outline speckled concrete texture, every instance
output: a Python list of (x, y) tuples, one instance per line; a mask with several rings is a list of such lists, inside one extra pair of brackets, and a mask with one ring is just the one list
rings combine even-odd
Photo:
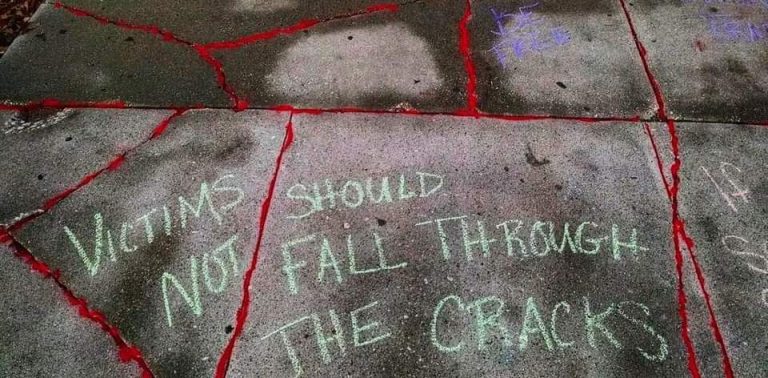
[(631, 14), (636, 23), (639, 36), (647, 49), (651, 66), (663, 88), (671, 116), (677, 119), (728, 122), (762, 122), (768, 120), (768, 79), (765, 74), (768, 70), (768, 4), (764, 1), (707, 1), (697, 0), (687, 1), (667, 0), (639, 1), (628, 1)]
[[(231, 371), (238, 376), (285, 376), (301, 371), (334, 376), (401, 375), (515, 375), (527, 372), (546, 376), (566, 371), (573, 375), (681, 375), (685, 373), (684, 351), (677, 331), (675, 289), (665, 198), (642, 126), (635, 124), (606, 124), (587, 127), (566, 122), (508, 124), (500, 121), (457, 120), (445, 117), (339, 116), (294, 117), (296, 139), (285, 162), (274, 203), (272, 231), (267, 236), (254, 287), (250, 327), (245, 332)], [(606, 326), (600, 332), (585, 324), (585, 318), (602, 312)], [(577, 241), (572, 248), (562, 239), (565, 227)], [(622, 247), (617, 243), (628, 243), (635, 232), (636, 247)], [(334, 328), (330, 311), (339, 317), (339, 329)], [(288, 347), (292, 348), (298, 364), (292, 364)], [(543, 335), (534, 318), (540, 314)]]
[(3, 246), (0, 250), (0, 260), (3, 268), (0, 274), (0, 283), (4, 289), (0, 294), (0, 334), (3, 340), (0, 346), (0, 375), (7, 377), (99, 376), (136, 376), (138, 372), (133, 365), (119, 364), (117, 352), (111, 344), (111, 340), (94, 324), (82, 321), (75, 310), (69, 307), (52, 280), (47, 280), (29, 270), (28, 266), (14, 256), (12, 251)]
[(149, 111), (126, 110), (120, 111), (77, 109), (55, 111), (5, 112), (0, 113), (0, 141), (4, 148), (0, 149), (0, 170), (8, 173), (23, 169), (24, 173), (6, 176), (0, 183), (0, 192), (4, 193), (4, 199), (0, 206), (0, 223), (8, 224), (44, 207), (46, 201), (67, 189), (86, 175), (104, 168), (105, 163), (120, 154), (127, 152), (149, 138), (156, 124), (172, 112), (163, 110)]
[(210, 376), (233, 323), (233, 316), (239, 302), (242, 274), (249, 261), (259, 223), (256, 214), (264, 197), (287, 117), (283, 115), (248, 112), (234, 115), (230, 112), (194, 111), (183, 116), (167, 131), (162, 140), (149, 144), (113, 173), (98, 178), (93, 184), (74, 194), (50, 212), (34, 220), (18, 234), (18, 240), (45, 262), (60, 269), (65, 285), (86, 298), (121, 330), (125, 338), (140, 346), (155, 373), (162, 376)]
[(282, 377), (287, 376), (558, 376), (595, 377), (766, 376), (766, 339), (761, 329), (766, 300), (765, 170), (768, 7), (765, 0), (580, 0), (573, 2), (499, 0), (305, 1), (292, 0), (150, 1), (51, 0), (35, 14), (30, 31), (18, 38), (0, 61), (0, 290), (0, 376)]
[(473, 1), (472, 35), (474, 56), (478, 70), (478, 90), (481, 109), (492, 113), (574, 115), (609, 117), (622, 116), (627, 117), (652, 115), (654, 110), (653, 96), (619, 2), (612, 0), (564, 2), (552, 1), (494, 1)]

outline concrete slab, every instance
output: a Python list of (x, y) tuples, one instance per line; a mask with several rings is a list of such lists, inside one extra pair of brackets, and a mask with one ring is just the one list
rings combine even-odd
[(388, 3), (404, 4), (413, 1), (401, 0), (332, 0), (320, 2), (305, 2), (294, 0), (228, 0), (213, 2), (198, 0), (194, 1), (164, 0), (157, 1), (143, 0), (106, 4), (99, 0), (66, 0), (65, 4), (90, 10), (108, 17), (126, 20), (140, 24), (152, 24), (173, 32), (187, 39), (203, 43), (236, 38), (247, 34), (259, 32), (295, 24), (303, 20), (316, 18), (322, 20), (358, 11), (372, 5)]
[(253, 106), (267, 106), (286, 103), (302, 107), (342, 107), (351, 106), (376, 109), (416, 109), (432, 111), (454, 111), (466, 107), (466, 77), (458, 45), (458, 24), (465, 8), (462, 2), (438, 0), (405, 5), (396, 13), (380, 13), (344, 20), (339, 20), (293, 35), (248, 46), (232, 51), (223, 50), (214, 54), (221, 59), (234, 87), (244, 94)]
[[(765, 255), (768, 206), (768, 184), (763, 173), (767, 171), (765, 148), (768, 138), (768, 129), (756, 126), (708, 124), (686, 124), (678, 126), (683, 160), (681, 202), (681, 211), (687, 222), (689, 232), (696, 242), (696, 255), (700, 264), (716, 317), (737, 376), (760, 376), (768, 373), (768, 367), (765, 363), (768, 339), (759, 327), (768, 320), (766, 313), (767, 300)], [(703, 365), (714, 365), (721, 371), (719, 349), (700, 350), (700, 360)], [(703, 328), (704, 332), (712, 339), (711, 329)]]
[(43, 4), (36, 14), (33, 23), (36, 29), (16, 39), (0, 62), (0, 99), (17, 102), (36, 101), (47, 98), (55, 98), (67, 101), (100, 101), (123, 100), (132, 105), (161, 107), (178, 106), (192, 106), (202, 103), (212, 106), (231, 106), (228, 97), (218, 88), (215, 75), (193, 50), (184, 46), (165, 43), (158, 37), (136, 32), (129, 32), (85, 18), (76, 17), (49, 4)]
[(619, 1), (612, 0), (563, 2), (553, 1), (528, 1), (482, 0), (472, 2), (473, 15), (471, 24), (473, 56), (477, 67), (480, 108), (491, 113), (560, 115), (612, 117), (652, 116), (655, 108), (653, 95)]
[[(275, 39), (233, 50), (226, 49), (211, 53), (224, 62), (224, 75), (239, 96), (248, 99), (252, 107), (269, 107), (285, 103), (313, 107), (341, 107), (356, 106), (380, 109), (417, 107), (435, 111), (452, 111), (465, 106), (465, 73), (458, 50), (458, 23), (463, 11), (463, 4), (444, 0), (402, 6), (396, 14), (387, 12), (330, 21), (299, 35)], [(189, 45), (163, 43), (160, 37), (103, 24), (88, 17), (76, 17), (65, 10), (48, 7), (41, 9), (36, 20), (40, 27), (18, 40), (0, 64), (0, 75), (9, 79), (0, 84), (0, 98), (20, 102), (52, 97), (67, 100), (91, 101), (121, 99), (131, 105), (164, 107), (203, 104), (212, 107), (230, 107), (232, 102), (218, 86), (216, 74)], [(114, 7), (104, 7), (100, 1), (66, 2), (112, 19), (164, 27), (190, 43), (214, 42), (294, 24), (309, 18), (322, 20), (363, 10), (372, 4), (358, 1), (346, 1), (272, 9), (266, 4), (232, 4), (233, 10), (217, 4), (186, 4), (191, 13), (179, 12), (179, 4), (171, 1), (156, 3), (132, 2)], [(150, 7), (158, 12), (146, 12)]]
[(149, 110), (145, 111), (125, 110), (66, 109), (60, 111), (0, 112), (0, 141), (3, 147), (0, 151), (0, 192), (4, 193), (0, 206), (0, 223), (8, 224), (19, 217), (41, 208), (47, 200), (70, 188), (87, 175), (105, 167), (110, 160), (150, 137), (155, 126), (173, 112), (166, 110)]
[[(322, 375), (468, 376), (472, 375), (681, 376), (686, 374), (685, 352), (680, 342), (667, 201), (648, 139), (639, 124), (578, 124), (570, 122), (513, 123), (444, 117), (338, 116), (294, 116), (296, 140), (285, 157), (255, 278), (249, 320), (229, 370), (233, 376), (284, 376), (301, 372)], [(563, 236), (565, 229), (575, 241), (571, 247)]]
[(136, 366), (119, 363), (117, 351), (108, 335), (104, 334), (96, 325), (80, 318), (75, 310), (70, 307), (53, 282), (30, 271), (28, 266), (13, 256), (13, 252), (4, 246), (0, 246), (0, 264), (3, 268), (0, 272), (0, 316), (0, 336), (3, 340), (0, 346), (0, 375), (7, 377), (99, 376), (139, 376)]
[(93, 307), (102, 311), (121, 332), (124, 338), (141, 349), (153, 372), (159, 376), (211, 376), (217, 359), (228, 339), (241, 296), (242, 273), (250, 258), (258, 228), (259, 209), (283, 138), (287, 115), (274, 113), (214, 111), (193, 111), (177, 119), (161, 138), (146, 145), (129, 158), (118, 171), (101, 177), (17, 233), (18, 240), (46, 263), (61, 270), (63, 281), (77, 293), (85, 297)]
[(640, 37), (647, 49), (651, 67), (662, 86), (670, 115), (678, 119), (715, 121), (760, 122), (768, 120), (768, 79), (765, 74), (768, 69), (768, 6), (765, 1), (753, 0), (736, 1), (670, 0), (630, 2), (630, 10)]

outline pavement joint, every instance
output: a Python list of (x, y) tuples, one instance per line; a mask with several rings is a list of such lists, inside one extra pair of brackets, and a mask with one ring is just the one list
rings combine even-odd
[[(677, 284), (678, 313), (680, 317), (681, 325), (681, 337), (685, 346), (688, 359), (688, 369), (693, 377), (700, 377), (701, 373), (699, 369), (695, 349), (689, 333), (689, 325), (687, 307), (687, 302), (684, 284), (683, 257), (679, 242), (677, 223), (679, 218), (677, 202), (677, 186), (671, 186), (666, 177), (663, 161), (652, 133), (648, 124), (644, 124), (645, 129), (653, 149), (660, 175), (664, 185), (666, 193), (671, 203), (673, 220), (672, 231), (673, 242), (675, 251), (674, 255)], [(673, 185), (677, 185), (678, 178), (673, 175)], [(679, 156), (675, 155), (675, 162), (679, 161)]]
[(217, 363), (215, 374), (215, 378), (224, 378), (226, 376), (235, 346), (244, 329), (248, 316), (250, 304), (250, 286), (257, 267), (259, 256), (274, 193), (276, 185), (282, 165), (285, 152), (290, 148), (294, 140), (293, 123), (293, 114), (291, 114), (285, 127), (285, 133), (282, 145), (276, 158), (274, 169), (267, 191), (265, 198), (261, 205), (256, 244), (247, 271), (245, 272), (243, 282), (241, 304), (237, 312), (235, 327), (229, 340)]
[(156, 125), (148, 137), (136, 145), (118, 154), (101, 168), (84, 176), (79, 182), (45, 201), (40, 208), (25, 213), (29, 214), (15, 221), (7, 227), (8, 232), (17, 232), (27, 224), (42, 215), (47, 213), (59, 203), (67, 198), (74, 193), (87, 186), (104, 173), (116, 171), (123, 163), (129, 155), (151, 141), (160, 137), (174, 120), (184, 114), (189, 109), (177, 109), (169, 116)]
[(8, 246), (18, 259), (30, 267), (30, 271), (38, 274), (44, 279), (51, 279), (69, 305), (76, 310), (80, 317), (96, 324), (104, 333), (108, 334), (118, 349), (118, 355), (121, 362), (133, 362), (137, 364), (142, 373), (142, 378), (151, 378), (155, 377), (138, 347), (132, 345), (121, 336), (120, 330), (109, 322), (104, 314), (97, 310), (90, 308), (85, 298), (79, 297), (67, 286), (62, 282), (60, 271), (53, 269), (37, 258), (5, 229), (0, 228), (0, 242)]
[(471, 0), (465, 0), (465, 11), (458, 25), (459, 35), (459, 50), (463, 59), (465, 71), (467, 78), (466, 86), (467, 98), (467, 106), (465, 110), (461, 111), (471, 115), (478, 115), (477, 102), (477, 79), (475, 67), (472, 57), (470, 36), (468, 25), (472, 17)]
[[(680, 191), (681, 182), (679, 172), (682, 166), (679, 138), (676, 132), (675, 121), (668, 117), (662, 89), (651, 69), (646, 50), (639, 38), (627, 5), (627, 0), (619, 0), (646, 73), (649, 83), (652, 87), (658, 108), (658, 117), (665, 122), (671, 139), (670, 143), (673, 156), (673, 162), (670, 167), (672, 181), (671, 185), (666, 181), (664, 170), (660, 171), (670, 201), (672, 216), (672, 229), (678, 284), (678, 301), (682, 324), (681, 331), (688, 355), (688, 367), (692, 377), (700, 377), (701, 375), (696, 357), (695, 349), (688, 333), (686, 302), (683, 279), (682, 254), (680, 239), (684, 241), (691, 261), (694, 267), (699, 287), (704, 296), (710, 322), (710, 328), (722, 354), (722, 363), (725, 375), (729, 378), (734, 376), (729, 355), (716, 318), (706, 286), (706, 280), (694, 252), (695, 243), (686, 230), (685, 221), (680, 214), (678, 195)], [(651, 133), (646, 129), (654, 149), (660, 169), (663, 166)]]
[[(55, 8), (64, 10), (77, 17), (83, 17), (93, 19), (104, 25), (112, 25), (125, 30), (145, 32), (160, 37), (163, 42), (183, 45), (193, 49), (196, 53), (215, 73), (218, 86), (225, 92), (232, 102), (232, 110), (238, 112), (248, 108), (248, 101), (237, 94), (234, 88), (229, 84), (221, 61), (212, 55), (213, 50), (235, 50), (254, 43), (264, 41), (285, 35), (290, 35), (324, 23), (339, 20), (382, 12), (397, 12), (400, 6), (395, 3), (389, 3), (373, 5), (358, 11), (335, 16), (325, 19), (307, 19), (290, 26), (277, 28), (262, 32), (253, 33), (236, 39), (203, 44), (192, 42), (182, 38), (171, 32), (154, 25), (135, 24), (124, 20), (114, 20), (83, 9), (64, 4), (59, 0), (54, 3)], [(464, 32), (466, 36), (468, 49), (468, 32), (465, 25)], [(469, 0), (466, 1), (469, 10)]]

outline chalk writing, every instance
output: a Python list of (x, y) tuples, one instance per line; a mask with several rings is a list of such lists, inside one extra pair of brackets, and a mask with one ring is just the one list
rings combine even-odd
[(744, 258), (745, 264), (752, 270), (761, 274), (768, 274), (768, 241), (763, 242), (762, 247), (763, 253), (750, 252), (749, 249), (750, 242), (748, 240), (736, 235), (727, 235), (721, 239), (722, 244), (727, 250), (733, 254)]
[[(77, 235), (68, 226), (64, 226), (64, 233), (83, 263), (88, 273), (92, 276), (98, 274), (101, 265), (102, 257), (105, 247), (111, 262), (118, 262), (118, 252), (123, 253), (135, 252), (141, 245), (148, 246), (155, 241), (156, 231), (154, 225), (158, 221), (162, 222), (162, 230), (168, 237), (172, 234), (174, 226), (174, 218), (181, 229), (186, 229), (192, 216), (197, 219), (201, 219), (206, 215), (214, 220), (216, 224), (221, 225), (224, 217), (228, 212), (236, 207), (244, 198), (244, 192), (236, 187), (224, 185), (225, 181), (233, 179), (234, 175), (226, 175), (219, 178), (211, 185), (206, 182), (202, 182), (196, 200), (191, 202), (182, 196), (178, 197), (176, 213), (172, 212), (172, 204), (162, 206), (162, 217), (158, 217), (158, 208), (153, 208), (132, 222), (122, 222), (119, 228), (119, 234), (116, 241), (111, 230), (105, 227), (103, 215), (99, 212), (93, 215), (94, 231), (92, 235), (93, 239), (93, 252), (89, 253)], [(143, 235), (136, 237), (136, 227), (143, 228)]]
[[(764, 275), (768, 275), (768, 240), (762, 243), (762, 253), (750, 248), (750, 241), (742, 237), (734, 235), (727, 235), (720, 240), (726, 250), (735, 255), (741, 257), (748, 268), (753, 271)], [(760, 294), (761, 302), (768, 307), (768, 289), (763, 289)]]
[[(283, 243), (281, 247), (283, 259), (282, 271), (285, 276), (289, 292), (296, 295), (299, 290), (297, 271), (307, 265), (307, 260), (297, 260), (293, 253), (301, 245), (314, 244), (315, 249), (320, 249), (316, 254), (318, 262), (317, 281), (320, 285), (325, 282), (326, 270), (331, 269), (337, 284), (342, 283), (343, 279), (342, 269), (327, 237), (316, 234), (311, 234)], [(372, 245), (377, 254), (378, 262), (376, 266), (361, 269), (357, 260), (357, 251), (354, 246), (353, 236), (351, 234), (346, 236), (346, 251), (349, 275), (362, 275), (403, 268), (407, 266), (406, 262), (391, 264), (386, 258), (382, 240), (378, 233), (372, 231)]]
[[(768, 9), (768, 0), (682, 0), (682, 3), (689, 5), (695, 3), (700, 5), (699, 14), (702, 19), (706, 21), (709, 34), (715, 41), (722, 43), (754, 43), (768, 40), (768, 19), (759, 19), (751, 9), (746, 14), (743, 8), (753, 8), (757, 7)], [(730, 13), (712, 6), (714, 5), (730, 7), (736, 12)]]
[[(320, 316), (316, 312), (287, 323), (279, 328), (261, 337), (261, 340), (265, 340), (276, 334), (280, 334), (287, 356), (291, 362), (295, 376), (300, 376), (304, 371), (301, 361), (290, 339), (290, 332), (297, 329), (305, 321), (312, 320), (312, 331), (315, 336), (318, 352), (324, 364), (328, 364), (333, 361), (328, 345), (334, 342), (338, 347), (339, 351), (342, 356), (346, 355), (348, 341), (346, 340), (344, 330), (340, 320), (335, 311), (331, 308), (329, 315), (333, 329), (330, 336), (324, 332)], [(363, 347), (382, 342), (386, 339), (391, 337), (391, 334), (383, 324), (378, 321), (366, 320), (371, 314), (365, 314), (379, 305), (379, 301), (375, 301), (351, 311), (349, 315), (351, 324), (352, 344), (355, 348)]]
[(741, 169), (733, 164), (726, 162), (721, 162), (719, 168), (723, 177), (731, 187), (733, 191), (729, 193), (727, 193), (709, 171), (708, 169), (703, 166), (700, 167), (701, 169), (713, 184), (721, 196), (726, 202), (729, 207), (735, 212), (739, 212), (733, 199), (739, 198), (745, 203), (749, 203), (748, 195), (750, 191), (742, 186), (737, 179), (733, 178), (732, 174), (727, 171), (730, 169), (736, 173), (741, 174)]
[[(209, 253), (207, 252), (203, 255), (201, 267), (198, 263), (198, 256), (190, 256), (190, 281), (188, 290), (175, 275), (164, 271), (161, 277), (161, 285), (165, 312), (168, 326), (173, 328), (173, 318), (171, 306), (171, 289), (175, 288), (183, 301), (190, 309), (194, 315), (199, 317), (203, 312), (200, 292), (199, 273), (201, 268), (205, 286), (211, 294), (221, 294), (239, 272), (235, 248), (235, 243), (238, 235), (234, 235), (221, 245)], [(214, 270), (218, 271), (216, 280), (211, 271), (211, 265), (215, 266)]]
[(766, 40), (768, 39), (768, 20), (763, 20), (755, 22), (748, 20), (741, 19), (736, 16), (720, 13), (715, 14), (709, 13), (704, 13), (703, 16), (707, 22), (710, 34), (716, 41), (723, 42), (732, 42), (753, 43)]
[[(558, 26), (548, 28), (544, 26), (545, 20), (534, 13), (534, 9), (541, 4), (537, 3), (526, 5), (518, 8), (518, 12), (512, 13), (500, 12), (491, 7), (490, 11), (496, 28), (492, 33), (498, 36), (498, 41), (492, 46), (491, 50), (501, 65), (506, 67), (511, 54), (518, 60), (522, 60), (531, 53), (538, 53), (568, 44), (571, 40), (570, 32), (565, 28)], [(510, 26), (510, 20), (514, 21)]]
[[(482, 351), (487, 349), (492, 332), (498, 335), (504, 347), (514, 347), (521, 352), (528, 350), (533, 339), (540, 340), (539, 344), (548, 351), (576, 347), (577, 340), (564, 341), (558, 330), (558, 322), (561, 318), (572, 314), (571, 305), (564, 301), (557, 303), (552, 311), (548, 322), (543, 319), (541, 308), (533, 297), (527, 298), (523, 311), (519, 336), (515, 342), (509, 327), (502, 322), (506, 304), (502, 299), (494, 296), (483, 297), (471, 302), (465, 302), (458, 295), (448, 295), (440, 300), (434, 308), (430, 325), (430, 343), (439, 351), (445, 353), (455, 353), (465, 351), (468, 344), (463, 339), (450, 345), (444, 341), (445, 334), (453, 335), (450, 331), (441, 329), (440, 325), (451, 319), (462, 319), (468, 316), (473, 318), (474, 322), (462, 324), (474, 324), (473, 330), (460, 333), (473, 336), (477, 342), (476, 350)], [(603, 311), (595, 312), (588, 298), (583, 296), (582, 301), (584, 330), (583, 334), (589, 347), (596, 349), (605, 344), (597, 341), (604, 340), (615, 349), (624, 349), (628, 343), (638, 343), (640, 339), (636, 334), (629, 334), (624, 342), (620, 341), (609, 327), (609, 324), (615, 324), (618, 318), (636, 327), (655, 343), (652, 347), (646, 348), (638, 346), (634, 348), (647, 360), (657, 362), (664, 361), (669, 354), (667, 341), (653, 326), (633, 315), (633, 311), (640, 311), (645, 318), (651, 315), (649, 308), (641, 303), (630, 301), (609, 304)]]
[(288, 189), (286, 194), (289, 199), (306, 202), (304, 211), (297, 214), (288, 215), (287, 219), (301, 219), (322, 211), (343, 207), (354, 209), (359, 207), (366, 203), (371, 204), (378, 204), (389, 203), (427, 197), (431, 196), (438, 192), (443, 186), (443, 176), (422, 172), (415, 172), (415, 178), (401, 174), (397, 179), (397, 187), (393, 190), (388, 176), (380, 178), (367, 178), (361, 181), (355, 180), (348, 180), (341, 185), (337, 185), (329, 179), (324, 180), (322, 184), (317, 182), (306, 185), (300, 183), (292, 186)]
[[(495, 238), (490, 237), (484, 220), (476, 220), (473, 224), (468, 221), (468, 216), (447, 217), (418, 223), (415, 226), (424, 226), (433, 225), (440, 243), (440, 251), (444, 260), (450, 260), (452, 256), (451, 241), (458, 240), (462, 246), (466, 261), (473, 261), (478, 250), (485, 259), (491, 256), (491, 246), (498, 245), (506, 256), (531, 257), (542, 257), (555, 253), (562, 254), (566, 249), (575, 254), (595, 255), (599, 254), (603, 243), (610, 243), (609, 252), (615, 260), (622, 260), (623, 251), (629, 251), (634, 259), (638, 259), (639, 252), (645, 252), (649, 249), (638, 244), (637, 230), (632, 228), (627, 240), (621, 241), (624, 234), (615, 223), (611, 226), (610, 234), (598, 233), (600, 226), (591, 222), (581, 222), (573, 232), (569, 223), (564, 224), (561, 238), (558, 243), (555, 222), (536, 221), (530, 227), (530, 232), (520, 233), (525, 223), (520, 220), (509, 220), (496, 225), (494, 229), (503, 230), (503, 237)], [(593, 235), (597, 233), (601, 236), (588, 236), (587, 233)]]

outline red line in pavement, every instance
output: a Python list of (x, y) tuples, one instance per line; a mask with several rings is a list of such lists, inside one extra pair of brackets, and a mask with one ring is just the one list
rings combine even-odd
[(51, 279), (72, 308), (76, 310), (80, 317), (94, 323), (111, 338), (113, 342), (118, 348), (118, 359), (123, 363), (133, 362), (137, 364), (142, 373), (142, 378), (150, 378), (154, 376), (139, 348), (130, 344), (122, 337), (118, 328), (108, 322), (105, 315), (97, 310), (90, 308), (86, 300), (78, 296), (62, 282), (60, 271), (51, 269), (47, 264), (38, 259), (9, 233), (5, 229), (0, 229), (0, 242), (11, 248), (16, 257), (45, 279)]
[(215, 72), (218, 85), (229, 97), (233, 104), (232, 110), (238, 112), (247, 109), (249, 105), (247, 101), (238, 96), (233, 87), (229, 84), (221, 62), (213, 56), (207, 48), (201, 45), (195, 44), (192, 46), (196, 52), (212, 69)]
[[(679, 172), (682, 165), (679, 141), (674, 120), (668, 117), (661, 87), (651, 70), (647, 55), (647, 51), (638, 36), (636, 29), (625, 0), (619, 0), (646, 73), (649, 83), (653, 90), (658, 107), (658, 117), (666, 123), (669, 134), (673, 160), (670, 168), (672, 183), (666, 183), (668, 195), (671, 206), (676, 265), (678, 272), (678, 289), (683, 288), (683, 283), (680, 238), (685, 241), (698, 284), (704, 296), (710, 321), (709, 325), (715, 339), (719, 346), (724, 371), (727, 378), (732, 378), (734, 374), (729, 355), (716, 318), (706, 286), (705, 278), (694, 252), (694, 245), (693, 240), (688, 234), (685, 227), (685, 222), (680, 214), (679, 207), (679, 194), (681, 183)], [(693, 377), (697, 378), (701, 376), (696, 357), (694, 348), (688, 336), (687, 319), (683, 320), (682, 333), (688, 356), (688, 368)], [(679, 307), (685, 308), (685, 295), (681, 298), (678, 290)], [(657, 163), (662, 167), (660, 157), (657, 153)], [(659, 173), (665, 178), (663, 170)], [(649, 132), (649, 137), (653, 138)]]
[(626, 117), (589, 117), (567, 116), (537, 115), (515, 115), (493, 114), (481, 112), (470, 113), (465, 111), (445, 112), (434, 112), (411, 109), (384, 110), (349, 107), (335, 108), (301, 108), (295, 107), (289, 104), (283, 104), (268, 108), (268, 110), (287, 112), (294, 114), (303, 114), (316, 115), (328, 113), (335, 114), (345, 114), (349, 113), (368, 114), (395, 115), (430, 116), (442, 116), (465, 117), (485, 119), (493, 119), (519, 122), (545, 120), (565, 120), (588, 123), (609, 122), (639, 122), (640, 116)]
[(478, 115), (477, 104), (477, 78), (471, 50), (470, 34), (468, 26), (472, 17), (471, 0), (465, 0), (465, 11), (458, 25), (459, 33), (459, 50), (463, 59), (465, 71), (467, 78), (466, 88), (467, 96), (467, 107), (461, 112), (467, 115)]
[(124, 20), (115, 20), (96, 14), (84, 9), (64, 4), (59, 0), (55, 0), (54, 7), (58, 9), (63, 9), (77, 17), (84, 17), (93, 19), (102, 24), (108, 25), (113, 25), (126, 30), (139, 31), (151, 34), (160, 37), (163, 41), (187, 45), (192, 45), (192, 42), (185, 40), (171, 32), (160, 28), (158, 26), (152, 25), (135, 24)]
[(689, 257), (694, 267), (696, 279), (704, 296), (709, 318), (709, 326), (718, 345), (722, 356), (722, 364), (726, 378), (733, 378), (734, 374), (729, 356), (711, 301), (707, 288), (706, 280), (694, 251), (695, 243), (688, 233), (685, 226), (685, 222), (679, 212), (679, 203), (678, 196), (681, 182), (679, 172), (682, 166), (682, 160), (680, 156), (680, 145), (674, 121), (667, 120), (667, 125), (671, 138), (671, 142), (674, 161), (671, 166), (671, 170), (673, 182), (671, 187), (671, 191), (674, 197), (672, 202), (673, 212), (673, 222), (678, 236), (685, 242), (688, 252)]
[(308, 29), (325, 22), (349, 18), (381, 12), (396, 12), (399, 8), (398, 4), (392, 3), (384, 3), (370, 6), (361, 10), (350, 13), (339, 15), (326, 19), (321, 19), (315, 18), (302, 20), (290, 26), (280, 27), (265, 31), (251, 34), (230, 40), (207, 43), (201, 46), (208, 50), (231, 49), (237, 49), (250, 44), (296, 33)]
[(320, 20), (314, 19), (310, 19), (308, 20), (303, 20), (293, 25), (285, 27), (281, 27), (264, 32), (260, 32), (245, 36), (232, 40), (207, 43), (201, 46), (209, 50), (228, 49), (237, 49), (249, 44), (274, 38), (283, 35), (289, 35), (304, 30), (308, 29), (320, 23)]
[(652, 134), (652, 131), (648, 123), (644, 123), (644, 129), (650, 140), (659, 172), (660, 172), (662, 181), (664, 185), (666, 193), (669, 198), (672, 196), (667, 178), (664, 172), (664, 165), (663, 160), (656, 144), (655, 139)]
[(244, 273), (243, 288), (243, 294), (241, 304), (236, 315), (236, 322), (234, 330), (230, 339), (220, 357), (217, 364), (215, 374), (215, 378), (224, 378), (226, 376), (235, 346), (244, 329), (248, 316), (250, 304), (250, 286), (257, 267), (259, 256), (268, 218), (269, 212), (280, 170), (282, 165), (285, 152), (289, 149), (293, 142), (294, 138), (292, 119), (291, 114), (285, 129), (285, 136), (280, 150), (275, 163), (275, 168), (270, 182), (268, 187), (268, 191), (264, 200), (261, 205), (257, 239), (252, 258), (248, 270)]
[(630, 29), (631, 35), (640, 56), (642, 64), (648, 80), (651, 86), (658, 107), (657, 116), (663, 121), (667, 121), (667, 115), (666, 106), (661, 87), (650, 67), (647, 54), (647, 50), (639, 38), (633, 21), (630, 14), (625, 0), (619, 0)]
[(125, 160), (126, 156), (150, 141), (159, 137), (167, 128), (172, 121), (186, 112), (188, 109), (177, 109), (171, 114), (154, 127), (150, 135), (145, 139), (136, 145), (117, 155), (101, 168), (84, 176), (79, 182), (50, 198), (44, 202), (41, 208), (20, 219), (9, 226), (7, 231), (12, 232), (20, 230), (27, 224), (42, 215), (48, 212), (61, 202), (77, 191), (90, 184), (105, 172), (117, 170)]
[(680, 246), (678, 230), (678, 220), (676, 186), (671, 188), (666, 179), (661, 156), (656, 146), (655, 139), (652, 134), (648, 125), (645, 124), (646, 132), (651, 142), (660, 174), (664, 183), (668, 198), (672, 204), (672, 217), (673, 219), (671, 232), (673, 238), (675, 267), (677, 283), (678, 314), (681, 322), (681, 335), (686, 351), (688, 359), (688, 369), (691, 375), (695, 378), (702, 377), (698, 366), (695, 347), (690, 337), (689, 330), (689, 324), (687, 308), (687, 300), (684, 285), (683, 262), (683, 255)]
[[(200, 44), (189, 41), (178, 36), (171, 32), (154, 25), (135, 24), (127, 21), (111, 19), (94, 13), (84, 9), (66, 5), (59, 0), (54, 3), (55, 8), (62, 9), (77, 17), (85, 17), (95, 20), (104, 25), (112, 25), (122, 29), (143, 32), (160, 37), (164, 41), (184, 45), (193, 49), (197, 54), (215, 73), (218, 85), (232, 101), (232, 110), (241, 111), (248, 107), (248, 102), (239, 96), (234, 89), (228, 82), (224, 72), (222, 63), (211, 54), (212, 50), (227, 49), (236, 49), (249, 44), (274, 38), (279, 36), (292, 34), (324, 22), (381, 12), (396, 12), (400, 7), (394, 3), (389, 3), (373, 5), (352, 13), (337, 15), (323, 20), (319, 19), (305, 20), (291, 26), (278, 28), (245, 36), (232, 40)], [(8, 107), (8, 109), (19, 109), (16, 107)], [(56, 105), (51, 107), (64, 107)]]

